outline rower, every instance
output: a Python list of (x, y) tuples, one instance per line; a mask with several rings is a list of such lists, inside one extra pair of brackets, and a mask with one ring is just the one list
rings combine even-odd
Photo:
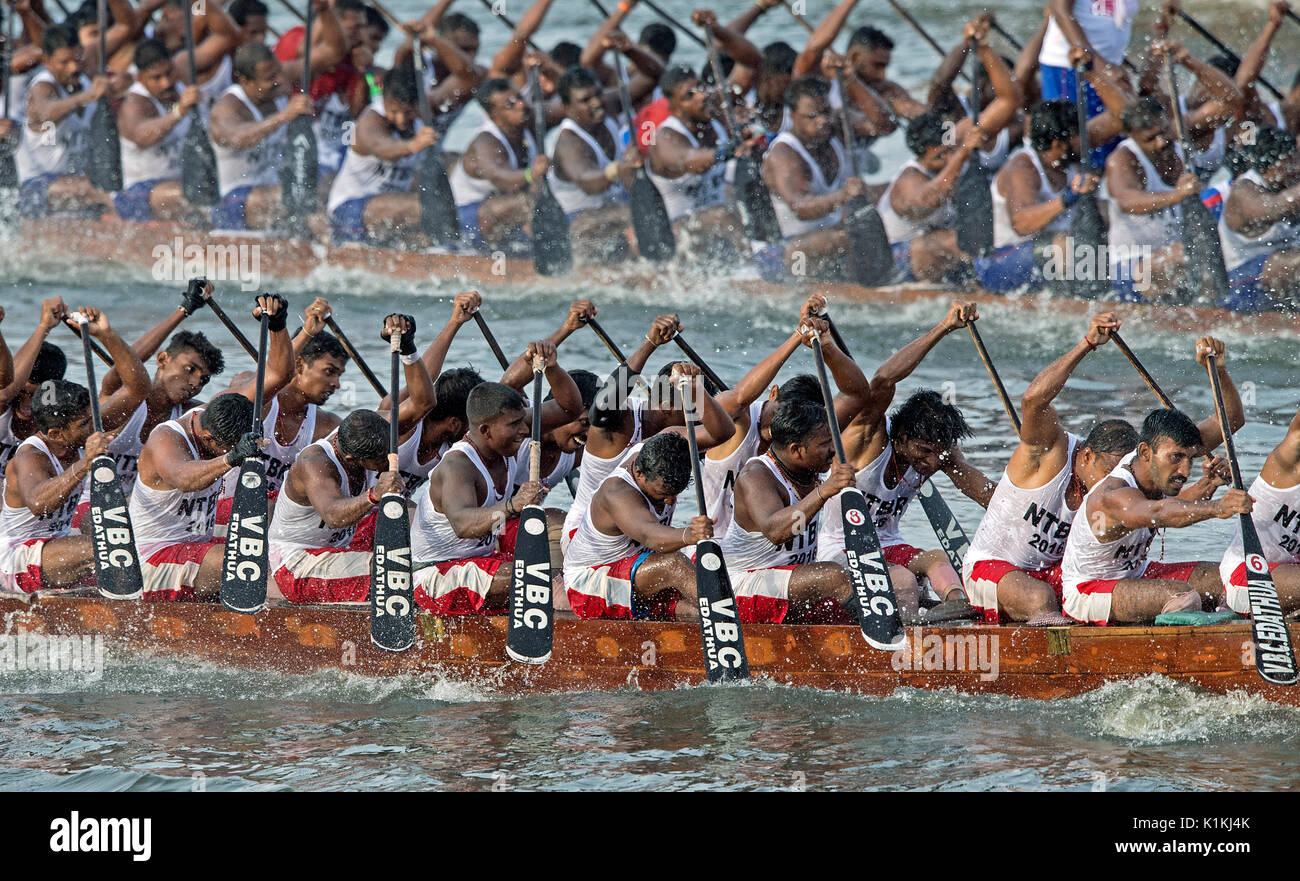
[(1234, 178), (1226, 199), (1219, 228), (1235, 308), (1247, 308), (1250, 303), (1257, 308), (1276, 308), (1278, 304), (1293, 301), (1300, 288), (1300, 176), (1300, 155), (1293, 134), (1271, 126), (1262, 126), (1257, 130), (1254, 144), (1233, 146), (1247, 169)]
[(495, 78), (485, 81), (475, 89), (475, 98), (486, 112), (487, 118), (474, 135), (450, 175), (450, 182), (465, 239), (476, 248), (518, 247), (522, 252), (529, 241), (524, 227), (531, 222), (533, 192), (548, 169), (548, 159), (539, 150), (529, 126), (530, 113), (527, 103), (506, 79)]
[(192, 226), (206, 225), (207, 213), (185, 201), (181, 181), (182, 145), (193, 118), (188, 111), (201, 101), (200, 87), (191, 84), (178, 94), (172, 61), (163, 43), (149, 38), (136, 45), (133, 57), (137, 71), (136, 78), (118, 112), (124, 190), (114, 195), (117, 213), (124, 220), (143, 223), (153, 220), (177, 221)]
[[(960, 615), (970, 609), (959, 578), (943, 550), (923, 550), (903, 542), (898, 522), (923, 483), (942, 469), (958, 489), (984, 507), (994, 488), (981, 472), (964, 461), (956, 444), (971, 432), (959, 409), (932, 390), (916, 391), (903, 405), (887, 416), (897, 385), (909, 376), (942, 338), (979, 318), (975, 303), (953, 302), (944, 320), (923, 336), (898, 350), (878, 368), (871, 382), (871, 398), (842, 433), (847, 462), (853, 466), (880, 541), (899, 606), (905, 620), (918, 619), (919, 578), (928, 577), (931, 588), (945, 603), (934, 616)], [(841, 563), (846, 560), (841, 505), (833, 498), (826, 508), (818, 541), (817, 560)]]
[(376, 99), (361, 113), (341, 167), (329, 191), (327, 209), (332, 237), (335, 243), (352, 241), (383, 245), (395, 242), (416, 247), (426, 240), (421, 230), (420, 197), (412, 185), (424, 152), (437, 142), (435, 131), (418, 120), (418, 95), (414, 69), (408, 66), (394, 67), (383, 77), (383, 96)]
[(221, 203), (212, 210), (212, 224), (216, 229), (270, 229), (286, 218), (281, 196), (280, 167), (286, 148), (286, 126), (293, 118), (313, 112), (310, 97), (298, 92), (287, 98), (279, 96), (285, 81), (293, 82), (301, 70), (300, 60), (282, 65), (263, 43), (246, 43), (236, 51), (234, 65), (235, 84), (229, 87), (213, 107), (210, 132), (217, 161)]
[[(474, 97), (477, 86), (489, 78), (488, 69), (475, 62), (480, 46), (480, 27), (471, 17), (457, 12), (445, 14), (451, 0), (440, 0), (416, 25), (423, 49), (424, 88), (432, 114), (431, 125), (440, 138), (444, 138)], [(404, 44), (395, 51), (393, 67), (401, 66), (413, 52), (413, 43), (408, 32)]]
[(267, 19), (269, 14), (269, 7), (261, 0), (232, 0), (226, 11), (242, 32), (246, 41), (265, 44), (268, 33)]
[(1179, 95), (1185, 133), (1192, 150), (1189, 164), (1198, 176), (1207, 180), (1223, 167), (1229, 135), (1234, 131), (1244, 112), (1245, 103), (1242, 93), (1230, 76), (1214, 65), (1191, 55), (1185, 47), (1174, 41), (1165, 40), (1154, 43), (1147, 59), (1149, 66), (1162, 65), (1165, 57), (1189, 70), (1196, 78), (1194, 88), (1186, 95)]
[[(69, 312), (60, 297), (42, 300), (38, 325), (31, 336), (8, 361), (12, 378), (6, 387), (0, 388), (0, 493), (3, 492), (5, 467), (22, 441), (36, 433), (38, 429), (31, 410), (32, 397), (44, 381), (61, 380), (65, 374), (67, 363), (63, 350), (46, 341), (49, 332), (62, 323)], [(0, 353), (8, 354), (7, 346), (0, 346)]]
[[(691, 479), (688, 443), (683, 435), (666, 431), (641, 444), (634, 459), (607, 476), (592, 497), (590, 506), (564, 556), (564, 582), (570, 608), (580, 618), (632, 618), (693, 619), (699, 617), (694, 564), (680, 551), (712, 536), (712, 520), (699, 514), (685, 527), (672, 526), (677, 496), (685, 490)], [(708, 396), (697, 382), (694, 393)]]
[(1300, 77), (1295, 78), (1285, 96), (1281, 97), (1276, 101), (1265, 102), (1259, 94), (1256, 85), (1268, 60), (1272, 42), (1291, 8), (1287, 0), (1273, 0), (1269, 8), (1269, 16), (1258, 38), (1243, 52), (1237, 69), (1231, 72), (1237, 86), (1242, 89), (1246, 103), (1242, 117), (1258, 125), (1271, 125), (1293, 133), (1300, 130)]
[(43, 68), (31, 81), (27, 97), (27, 116), (15, 158), (20, 184), (20, 209), (23, 217), (36, 218), (51, 212), (82, 212), (92, 208), (97, 215), (114, 210), (112, 195), (94, 187), (85, 175), (88, 159), (86, 137), (96, 102), (110, 91), (109, 77), (97, 76), (92, 80), (82, 73), (82, 52), (76, 31), (66, 24), (47, 27), (41, 40), (44, 56)]
[[(428, 489), (421, 492), (412, 525), (412, 564), (425, 566), (414, 576), (416, 604), (439, 615), (476, 614), (503, 607), (510, 588), (513, 554), (502, 549), (497, 538), (526, 505), (539, 504), (547, 493), (540, 483), (525, 482), (515, 491), (516, 456), (520, 445), (528, 439), (532, 410), (518, 392), (499, 383), (484, 382), (471, 392), (466, 405), (470, 428), (465, 439), (456, 443), (429, 476)], [(576, 387), (556, 362), (555, 347), (543, 342), (529, 343), (528, 358), (538, 355), (545, 359), (545, 376), (558, 399), (542, 405), (542, 431), (548, 431), (573, 419), (581, 406)]]
[[(199, 98), (197, 104), (201, 118), (207, 127), (213, 105), (233, 83), (233, 53), (246, 39), (246, 34), (234, 18), (235, 5), (223, 10), (221, 3), (205, 8), (203, 15), (204, 31), (201, 38), (195, 34), (194, 47), (196, 81), (187, 85), (197, 87)], [(189, 77), (188, 52), (186, 46), (184, 0), (165, 0), (160, 9), (160, 16), (153, 26), (152, 39), (162, 42), (173, 63), (171, 74), (174, 82), (187, 82)], [(138, 72), (145, 69), (136, 58), (135, 63)], [(263, 32), (265, 27), (265, 10), (262, 21)]]
[(106, 452), (111, 434), (94, 432), (87, 388), (61, 380), (47, 380), (39, 385), (32, 402), (32, 417), (36, 425), (36, 433), (22, 441), (6, 467), (0, 521), (0, 589), (11, 592), (31, 593), (40, 589), (73, 587), (94, 569), (94, 546), (89, 536), (71, 535), (70, 523), (93, 460)]
[[(1244, 491), (1229, 489), (1219, 501), (1210, 500), (1217, 489), (1231, 482), (1223, 461), (1212, 462), (1202, 480), (1189, 485), (1191, 460), (1198, 455), (1207, 455), (1224, 440), (1216, 418), (1210, 417), (1198, 425), (1180, 410), (1164, 409), (1150, 412), (1142, 424), (1137, 448), (1086, 494), (1067, 540), (1061, 567), (1064, 613), (1077, 622), (1101, 625), (1110, 623), (1149, 624), (1164, 612), (1197, 611), (1224, 596), (1216, 562), (1158, 562), (1147, 559), (1157, 529), (1186, 527), (1209, 519), (1226, 519), (1252, 510), (1253, 500)], [(1201, 337), (1196, 344), (1196, 361), (1203, 366), (1211, 353), (1223, 388), (1229, 429), (1236, 432), (1245, 422), (1240, 398), (1226, 368), (1224, 344), (1213, 337)]]
[(963, 580), (974, 608), (982, 613), (987, 624), (1026, 620), (1030, 626), (1051, 626), (1070, 623), (1061, 613), (1061, 562), (1069, 530), (1085, 494), (1115, 469), (1121, 458), (1137, 447), (1138, 435), (1130, 424), (1120, 419), (1100, 421), (1084, 439), (1065, 430), (1052, 403), (1086, 355), (1107, 342), (1121, 323), (1111, 312), (1093, 316), (1082, 340), (1045, 369), (1030, 384), (1022, 398), (1020, 440), (1005, 469), (963, 561)]

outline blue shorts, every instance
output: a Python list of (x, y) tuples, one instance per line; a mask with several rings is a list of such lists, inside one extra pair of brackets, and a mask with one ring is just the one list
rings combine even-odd
[[(1062, 99), (1072, 102), (1076, 100), (1076, 79), (1074, 69), (1041, 65), (1039, 69), (1041, 89), (1041, 97), (1043, 101)], [(1090, 153), (1090, 164), (1094, 169), (1103, 169), (1106, 159), (1122, 140), (1119, 136), (1102, 145), (1094, 145)], [(1105, 109), (1104, 104), (1091, 85), (1085, 82), (1085, 98), (1088, 117), (1092, 118), (1102, 113)]]
[(785, 241), (763, 245), (761, 249), (754, 251), (752, 256), (753, 264), (763, 280), (774, 283), (788, 282), (790, 278), (784, 260)]
[(247, 229), (245, 212), (247, 200), (253, 188), (252, 186), (243, 186), (233, 190), (223, 197), (220, 203), (211, 209), (211, 222), (214, 230), (243, 230)]
[(1006, 293), (1042, 284), (1043, 278), (1035, 258), (1033, 238), (997, 249), (988, 257), (977, 257), (973, 259), (975, 275), (980, 285), (987, 291), (998, 293)]
[(367, 238), (363, 217), (366, 206), (372, 197), (368, 196), (345, 201), (328, 214), (332, 241), (336, 243), (347, 242), (366, 242)]
[(1225, 301), (1219, 305), (1234, 311), (1258, 311), (1271, 308), (1271, 300), (1267, 293), (1259, 284), (1259, 277), (1270, 254), (1261, 254), (1243, 263), (1228, 273), (1229, 290)]
[[(483, 200), (456, 207), (464, 241), (471, 247), (482, 252), (489, 252), (493, 247), (483, 240), (480, 233), (478, 221), (478, 212)], [(512, 231), (498, 247), (508, 251), (524, 251), (531, 245), (530, 237), (520, 228)]]
[(912, 272), (910, 257), (911, 242), (891, 243), (890, 247), (896, 270), (895, 284), (916, 281), (915, 277)]
[(57, 173), (39, 175), (21, 183), (19, 192), (20, 206), (20, 216), (26, 218), (37, 218), (44, 217), (48, 212), (48, 191), (51, 183), (65, 175)]
[(118, 214), (123, 220), (144, 223), (155, 219), (150, 203), (150, 198), (153, 188), (159, 184), (165, 182), (165, 179), (154, 179), (139, 182), (122, 191), (115, 193), (114, 198), (115, 206)]

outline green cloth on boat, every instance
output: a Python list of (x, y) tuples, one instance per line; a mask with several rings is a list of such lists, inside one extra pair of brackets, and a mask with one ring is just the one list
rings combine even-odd
[(1223, 610), (1214, 612), (1188, 611), (1165, 613), (1158, 616), (1154, 623), (1158, 626), (1196, 626), (1221, 624), (1244, 619), (1236, 613), (1230, 610)]

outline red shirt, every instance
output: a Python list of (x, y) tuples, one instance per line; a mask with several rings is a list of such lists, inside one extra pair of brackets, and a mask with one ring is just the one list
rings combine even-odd
[(670, 115), (667, 97), (662, 97), (644, 106), (635, 116), (633, 123), (634, 140), (643, 156), (647, 154), (649, 146), (653, 139), (653, 133)]
[[(310, 94), (318, 112), (330, 95), (337, 93), (346, 105), (363, 75), (348, 61), (344, 61), (313, 79), (310, 85)], [(299, 59), (305, 35), (305, 26), (297, 25), (286, 31), (273, 50), (276, 57), (283, 63)], [(293, 92), (301, 91), (300, 84), (296, 83), (291, 87)]]

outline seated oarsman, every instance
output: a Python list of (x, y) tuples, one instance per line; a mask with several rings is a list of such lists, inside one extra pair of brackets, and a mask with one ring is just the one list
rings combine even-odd
[[(48, 380), (62, 379), (66, 371), (66, 357), (61, 349), (46, 341), (49, 332), (60, 325), (68, 311), (60, 296), (42, 301), (38, 325), (31, 336), (8, 361), (8, 381), (0, 390), (0, 491), (3, 491), (4, 468), (21, 442), (36, 433), (37, 427), (31, 411), (32, 398), (40, 385)], [(8, 347), (0, 347), (6, 353)]]
[(1271, 125), (1293, 133), (1300, 130), (1300, 79), (1294, 80), (1284, 96), (1276, 101), (1264, 101), (1256, 85), (1268, 60), (1274, 38), (1283, 25), (1292, 5), (1286, 0), (1275, 0), (1270, 5), (1268, 18), (1256, 40), (1242, 52), (1240, 62), (1233, 73), (1235, 84), (1242, 90), (1245, 100), (1243, 118), (1258, 126)]
[(842, 208), (849, 201), (867, 194), (864, 179), (853, 175), (838, 136), (838, 127), (828, 101), (829, 87), (824, 80), (809, 76), (793, 81), (786, 94), (790, 130), (777, 135), (763, 160), (762, 175), (769, 190), (783, 239), (780, 252), (785, 269), (814, 277), (842, 276), (844, 260), (850, 249), (849, 235), (842, 225)]
[(1208, 179), (1223, 166), (1229, 139), (1244, 111), (1244, 97), (1231, 76), (1210, 63), (1191, 55), (1185, 47), (1175, 41), (1163, 40), (1154, 43), (1146, 61), (1158, 73), (1162, 87), (1164, 60), (1166, 55), (1177, 65), (1181, 65), (1194, 75), (1195, 81), (1190, 89), (1180, 95), (1180, 106), (1185, 132), (1193, 152), (1188, 165), (1203, 179)]
[[(498, 383), (484, 382), (472, 390), (465, 406), (470, 427), (465, 439), (454, 444), (430, 475), (427, 490), (421, 492), (412, 525), (412, 562), (426, 566), (415, 575), (415, 599), (420, 606), (441, 615), (478, 613), (502, 607), (508, 594), (511, 576), (510, 553), (500, 548), (499, 536), (526, 505), (539, 504), (547, 493), (540, 483), (516, 480), (516, 454), (531, 432), (531, 409), (517, 391)], [(542, 427), (545, 432), (574, 419), (581, 405), (576, 386), (555, 360), (555, 348), (546, 343), (531, 343), (528, 350), (546, 358), (545, 378), (558, 397), (542, 406)]]
[[(1283, 439), (1269, 454), (1259, 475), (1250, 486), (1248, 492), (1255, 504), (1251, 515), (1284, 615), (1300, 607), (1300, 515), (1300, 445), (1300, 411), (1293, 418)], [(1231, 541), (1219, 566), (1219, 573), (1226, 592), (1226, 603), (1234, 611), (1246, 616), (1252, 612), (1247, 587), (1247, 571), (1240, 523), (1238, 523)]]
[[(564, 521), (561, 546), (566, 547), (597, 488), (621, 464), (633, 446), (671, 426), (685, 426), (680, 397), (674, 389), (658, 388), (652, 390), (653, 401), (631, 394), (633, 385), (650, 356), (658, 347), (668, 344), (682, 328), (675, 314), (657, 316), (641, 346), (605, 380), (590, 411), (590, 427), (583, 453), (583, 462), (572, 504)], [(732, 437), (736, 429), (728, 417), (718, 426), (703, 425), (697, 434), (700, 448), (705, 450)], [(681, 362), (669, 362), (665, 369), (686, 368)]]
[(1300, 157), (1293, 134), (1271, 126), (1262, 126), (1256, 133), (1254, 144), (1234, 147), (1248, 169), (1234, 177), (1223, 207), (1219, 230), (1233, 297), (1242, 308), (1268, 308), (1273, 301), (1286, 301), (1295, 296), (1300, 276)]
[(507, 243), (525, 243), (531, 222), (532, 195), (548, 168), (548, 159), (539, 150), (531, 130), (532, 113), (527, 102), (505, 79), (495, 78), (484, 82), (475, 89), (475, 97), (486, 113), (486, 119), (475, 134), (449, 176), (464, 238), (474, 247), (499, 247)]
[(281, 596), (291, 602), (360, 602), (367, 598), (373, 559), (372, 551), (347, 549), (357, 525), (387, 493), (402, 491), (402, 482), (396, 471), (387, 470), (388, 421), (374, 411), (359, 410), (344, 419), (336, 433), (311, 445), (297, 458), (286, 477), (276, 505), (269, 533), (269, 561), (275, 587)]
[(216, 158), (221, 203), (212, 209), (212, 225), (219, 229), (270, 229), (285, 218), (280, 187), (280, 168), (287, 154), (286, 127), (293, 118), (312, 113), (311, 99), (300, 92), (286, 98), (281, 94), (285, 85), (300, 80), (302, 62), (296, 61), (282, 65), (263, 43), (246, 43), (235, 52), (234, 82), (213, 106), (210, 122), (210, 134)]
[(1053, 402), (1073, 372), (1091, 351), (1106, 343), (1121, 323), (1111, 312), (1093, 316), (1082, 340), (1037, 375), (1022, 397), (1020, 441), (1007, 464), (964, 558), (962, 576), (973, 607), (983, 613), (985, 622), (1026, 621), (1031, 627), (1070, 623), (1061, 613), (1061, 562), (1070, 528), (1085, 494), (1114, 470), (1121, 458), (1137, 447), (1138, 434), (1125, 420), (1099, 421), (1084, 439), (1065, 430)]
[(1126, 136), (1106, 160), (1105, 173), (1108, 195), (1108, 235), (1115, 289), (1123, 296), (1133, 297), (1140, 286), (1150, 286), (1141, 293), (1148, 299), (1174, 292), (1186, 276), (1184, 251), (1181, 236), (1181, 202), (1201, 192), (1200, 179), (1185, 166), (1181, 147), (1177, 142), (1167, 108), (1157, 97), (1143, 96), (1123, 112), (1122, 120)]
[(659, 84), (668, 100), (670, 114), (654, 131), (655, 136), (647, 152), (649, 176), (662, 197), (667, 214), (678, 236), (689, 236), (693, 252), (702, 257), (746, 255), (750, 252), (742, 219), (734, 205), (726, 204), (725, 177), (728, 161), (746, 151), (753, 151), (759, 145), (752, 139), (742, 144), (730, 141), (722, 124), (714, 118), (715, 108), (710, 91), (690, 68), (678, 65), (666, 70)]
[(691, 479), (688, 444), (684, 436), (669, 431), (647, 439), (632, 462), (618, 468), (601, 483), (564, 556), (564, 582), (570, 608), (580, 618), (640, 618), (653, 617), (691, 619), (698, 617), (694, 564), (681, 551), (713, 535), (711, 519), (699, 514), (685, 527), (675, 527), (672, 522), (678, 494), (685, 490)]
[[(923, 550), (903, 542), (899, 527), (902, 515), (924, 482), (942, 470), (959, 490), (985, 507), (995, 487), (978, 470), (964, 461), (956, 445), (971, 432), (959, 409), (929, 389), (915, 392), (891, 415), (887, 415), (898, 384), (908, 377), (941, 339), (979, 317), (974, 303), (953, 303), (943, 321), (918, 339), (898, 350), (878, 368), (870, 383), (871, 397), (842, 433), (848, 463), (855, 468), (857, 488), (864, 494), (869, 515), (873, 518), (903, 619), (916, 620), (918, 613), (919, 579), (925, 577), (944, 604), (931, 611), (933, 621), (945, 616), (965, 614), (970, 608), (958, 575), (942, 550)], [(843, 562), (846, 554), (840, 501), (831, 500), (823, 516), (817, 554), (818, 561)]]
[[(732, 522), (733, 490), (737, 475), (749, 460), (769, 449), (771, 423), (779, 406), (790, 399), (800, 398), (822, 404), (822, 394), (816, 377), (806, 374), (795, 376), (778, 386), (773, 383), (782, 367), (807, 339), (806, 328), (824, 329), (825, 321), (815, 318), (825, 307), (825, 296), (813, 295), (801, 307), (796, 328), (780, 347), (753, 367), (732, 389), (718, 393), (715, 398), (732, 419), (735, 431), (731, 438), (708, 449), (701, 463), (701, 473), (708, 510), (714, 521), (714, 537), (724, 537)], [(835, 406), (841, 427), (847, 426), (870, 396), (869, 382), (855, 362), (836, 347), (831, 339), (823, 348), (827, 369), (840, 391), (835, 397)]]
[(245, 37), (246, 42), (265, 43), (268, 33), (267, 19), (269, 12), (269, 7), (260, 0), (232, 0), (227, 9), (231, 18), (240, 28)]
[(564, 114), (553, 149), (553, 161), (547, 173), (552, 192), (569, 219), (571, 238), (580, 248), (603, 260), (614, 259), (629, 253), (627, 233), (631, 221), (626, 184), (630, 184), (630, 170), (642, 166), (642, 157), (635, 147), (620, 151), (618, 127), (606, 107), (600, 82), (594, 71), (577, 66), (566, 71), (557, 84), (557, 91)]
[(1194, 500), (1178, 496), (1188, 482), (1192, 460), (1203, 448), (1202, 435), (1195, 422), (1178, 410), (1156, 410), (1144, 419), (1136, 451), (1125, 456), (1111, 474), (1094, 486), (1085, 497), (1069, 534), (1061, 566), (1064, 613), (1077, 622), (1095, 624), (1150, 624), (1162, 613), (1198, 610), (1223, 598), (1223, 588), (1215, 562), (1168, 562), (1148, 560), (1150, 546), (1158, 529), (1187, 527), (1208, 519), (1226, 519), (1253, 510), (1253, 499), (1244, 491), (1230, 489), (1217, 501), (1209, 497), (1228, 480), (1217, 471), (1196, 485), (1203, 488)]
[(51, 25), (42, 36), (43, 68), (31, 81), (27, 97), (26, 121), (15, 157), (20, 184), (20, 210), (23, 217), (40, 217), (50, 212), (80, 212), (89, 209), (98, 213), (114, 211), (112, 195), (94, 187), (85, 175), (88, 161), (87, 133), (96, 102), (111, 90), (108, 77), (87, 78), (82, 72), (83, 55), (76, 31), (68, 25)]
[(912, 119), (907, 128), (906, 143), (915, 158), (908, 161), (890, 183), (877, 205), (895, 260), (900, 280), (940, 281), (965, 277), (970, 270), (970, 256), (959, 250), (955, 228), (956, 214), (951, 198), (966, 162), (987, 136), (1005, 126), (1020, 105), (1021, 93), (1004, 62), (989, 46), (985, 35), (968, 23), (965, 36), (979, 39), (977, 54), (989, 76), (997, 98), (980, 112), (977, 126), (967, 117), (955, 122), (931, 110)]
[[(981, 76), (978, 92), (973, 86), (961, 94), (955, 89), (955, 81), (964, 68), (969, 55), (970, 43), (968, 39), (964, 39), (950, 50), (932, 76), (927, 101), (930, 110), (941, 113), (954, 122), (970, 115), (972, 99), (977, 99), (981, 108), (991, 103), (995, 98), (990, 79)], [(1022, 142), (1026, 133), (1026, 121), (1022, 106), (1018, 107), (1009, 122), (997, 132), (989, 134), (980, 146), (979, 159), (981, 166), (995, 175), (1003, 166), (1011, 154), (1013, 146)], [(971, 23), (977, 30), (987, 31), (994, 23), (993, 14), (986, 10), (975, 17)], [(1003, 62), (1015, 77), (1017, 61), (1003, 55)]]
[(394, 242), (415, 245), (422, 242), (420, 199), (412, 187), (424, 152), (437, 142), (436, 132), (419, 121), (415, 74), (409, 66), (395, 67), (383, 77), (383, 96), (370, 103), (357, 120), (351, 143), (329, 191), (327, 212), (334, 241), (354, 241), (378, 244)]
[(94, 547), (89, 537), (70, 534), (71, 520), (81, 493), (81, 484), (88, 474), (94, 458), (104, 453), (112, 435), (92, 432), (89, 392), (82, 386), (60, 380), (48, 380), (40, 385), (32, 402), (32, 414), (38, 430), (22, 442), (6, 467), (0, 522), (0, 590), (28, 593), (44, 588), (72, 587), (93, 569)]
[[(423, 47), (424, 85), (432, 116), (431, 125), (440, 137), (444, 137), (474, 97), (474, 89), (488, 77), (488, 69), (475, 61), (480, 45), (480, 28), (472, 18), (457, 12), (447, 13), (449, 3), (441, 2), (431, 8), (415, 26)], [(413, 43), (409, 31), (404, 34), (405, 42), (394, 53), (394, 66), (400, 66), (413, 52)]]
[[(244, 14), (243, 4), (230, 4), (228, 9), (218, 3), (204, 8), (202, 15), (194, 13), (194, 48), (196, 83), (188, 83), (189, 70), (185, 28), (186, 18), (182, 0), (157, 0), (146, 5), (158, 9), (159, 15), (152, 25), (151, 38), (162, 43), (173, 62), (173, 75), (176, 82), (196, 86), (200, 95), (197, 105), (206, 127), (213, 104), (232, 83), (233, 55), (238, 46), (245, 42), (247, 34), (236, 21), (236, 6)], [(256, 40), (261, 42), (265, 34), (265, 16), (263, 12), (260, 27), (262, 36)], [(137, 60), (136, 69), (142, 69)]]
[(176, 81), (172, 73), (173, 63), (164, 45), (159, 40), (145, 40), (136, 45), (133, 57), (137, 71), (136, 78), (118, 112), (123, 182), (123, 190), (114, 196), (118, 214), (125, 220), (143, 222), (158, 219), (198, 225), (206, 221), (206, 213), (185, 201), (181, 184), (181, 155), (182, 143), (192, 121), (189, 110), (197, 105), (201, 97), (199, 87), (190, 84), (178, 95)]

